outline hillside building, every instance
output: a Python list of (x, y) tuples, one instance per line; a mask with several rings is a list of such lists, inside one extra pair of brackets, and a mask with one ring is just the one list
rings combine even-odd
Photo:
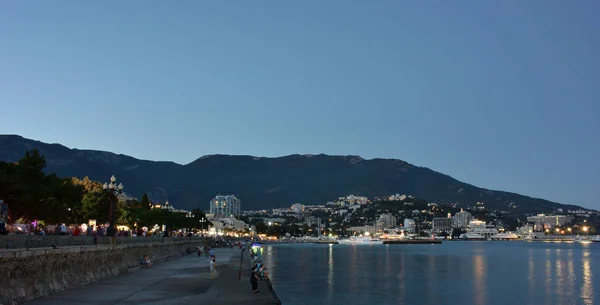
[(397, 219), (391, 213), (387, 213), (385, 214), (381, 214), (378, 219), (376, 223), (378, 230), (391, 229), (396, 227), (397, 225)]
[(544, 228), (551, 228), (557, 226), (561, 226), (566, 225), (571, 223), (574, 217), (570, 215), (551, 215), (539, 214), (535, 216), (531, 216), (527, 217), (527, 221), (534, 224), (542, 226)]
[(468, 227), (470, 222), (473, 218), (472, 214), (461, 209), (461, 211), (455, 214), (452, 218), (452, 226), (453, 228), (457, 228), (464, 229)]
[(432, 219), (432, 228), (433, 232), (437, 233), (446, 232), (450, 232), (452, 229), (453, 220), (451, 218), (445, 217), (436, 217)]
[(241, 201), (234, 195), (218, 195), (210, 201), (210, 209), (209, 207), (210, 214), (214, 215), (216, 218), (223, 217), (239, 217), (241, 214)]
[(404, 221), (404, 227), (406, 231), (410, 233), (414, 233), (416, 230), (416, 224), (414, 220), (409, 218), (406, 218)]

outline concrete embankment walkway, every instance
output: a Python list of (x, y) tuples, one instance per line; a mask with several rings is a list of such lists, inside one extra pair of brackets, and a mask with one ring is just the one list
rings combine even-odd
[(252, 293), (249, 278), (249, 263), (247, 250), (244, 254), (242, 266), (240, 271), (240, 257), (241, 251), (237, 249), (214, 249), (219, 273), (218, 279), (210, 280), (209, 275), (209, 261), (203, 254), (201, 258), (195, 254), (142, 269), (134, 273), (119, 276), (106, 279), (70, 290), (64, 291), (26, 303), (31, 305), (88, 304), (173, 304), (236, 304), (255, 305), (276, 304), (265, 282), (259, 282), (260, 293), (256, 294)]

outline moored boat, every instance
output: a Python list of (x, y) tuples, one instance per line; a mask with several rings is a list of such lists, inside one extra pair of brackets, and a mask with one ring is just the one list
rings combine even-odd
[(473, 233), (467, 232), (469, 233), (464, 233), (459, 236), (460, 239), (469, 240), (485, 240), (486, 238), (485, 236), (477, 233)]
[(502, 232), (504, 233), (499, 233), (491, 236), (491, 239), (494, 240), (515, 240), (519, 239), (519, 236), (517, 234), (510, 232)]
[(378, 238), (370, 237), (354, 237), (354, 236), (347, 239), (339, 239), (338, 242), (340, 244), (353, 244), (357, 245), (366, 244), (374, 245), (379, 244), (383, 244), (383, 241)]

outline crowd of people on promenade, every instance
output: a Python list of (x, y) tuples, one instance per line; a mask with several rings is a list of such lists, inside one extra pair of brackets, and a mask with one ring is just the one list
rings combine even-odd
[[(52, 225), (38, 225), (35, 221), (30, 224), (16, 225), (12, 225), (16, 228), (13, 228), (12, 233), (19, 234), (48, 235), (79, 236), (105, 236), (108, 228), (108, 224), (96, 225), (66, 225), (65, 223)], [(117, 236), (123, 237), (140, 236), (144, 236), (147, 234), (142, 229), (135, 231), (123, 229), (118, 229), (116, 232)]]
[[(108, 224), (94, 225), (89, 225), (85, 224), (81, 225), (66, 225), (65, 223), (52, 225), (38, 225), (35, 221), (29, 224), (15, 225), (15, 228), (7, 234), (22, 234), (45, 235), (81, 236), (106, 236), (109, 226)], [(134, 230), (121, 227), (116, 229), (116, 237), (137, 237), (164, 236), (164, 232), (160, 231), (151, 232), (144, 228), (139, 228)], [(171, 230), (168, 235), (170, 237), (189, 237), (196, 236), (198, 235), (191, 232), (184, 232), (181, 230)]]

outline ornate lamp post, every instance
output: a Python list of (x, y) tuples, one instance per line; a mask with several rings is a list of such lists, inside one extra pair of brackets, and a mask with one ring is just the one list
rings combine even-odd
[(168, 222), (168, 218), (171, 206), (167, 200), (164, 205), (161, 207), (164, 212), (165, 216), (165, 224), (164, 222), (165, 230), (163, 236), (164, 237), (169, 237)]
[[(186, 214), (186, 218), (188, 218), (192, 219), (196, 216), (191, 212), (189, 212)], [(191, 227), (190, 226), (186, 226), (188, 227), (188, 231), (191, 231)], [(189, 224), (192, 222), (188, 221), (188, 225)]]
[(110, 224), (107, 230), (107, 236), (116, 236), (116, 230), (114, 222), (114, 213), (115, 207), (118, 202), (118, 196), (123, 193), (123, 183), (119, 183), (117, 186), (116, 178), (113, 174), (110, 179), (110, 183), (104, 182), (103, 187), (104, 191), (108, 192), (110, 196), (110, 209), (109, 220)]
[(199, 222), (201, 224), (202, 234), (204, 234), (204, 224), (207, 223), (207, 219), (204, 217), (200, 219)]

